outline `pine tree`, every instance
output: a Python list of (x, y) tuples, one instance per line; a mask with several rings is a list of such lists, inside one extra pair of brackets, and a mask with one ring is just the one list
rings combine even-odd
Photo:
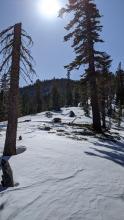
[(72, 106), (73, 101), (72, 92), (71, 82), (70, 78), (70, 74), (68, 71), (67, 78), (66, 91), (66, 106), (69, 106), (67, 107)]
[(0, 94), (0, 121), (2, 121), (4, 117), (4, 114), (3, 111), (4, 113), (3, 108), (3, 91), (1, 89)]
[(31, 114), (30, 109), (30, 99), (31, 99), (27, 90), (26, 92), (25, 90), (24, 94), (21, 95), (22, 101), (22, 114), (25, 115)]
[(121, 66), (121, 62), (118, 67), (118, 70), (116, 72), (116, 103), (118, 110), (118, 127), (120, 127), (121, 123), (122, 116), (122, 112), (124, 105), (124, 71)]
[(79, 104), (81, 99), (80, 94), (80, 89), (79, 85), (75, 85), (73, 89), (73, 106), (78, 106), (78, 104)]
[(8, 108), (8, 99), (9, 83), (9, 76), (5, 74), (3, 74), (2, 78), (1, 76), (0, 85), (0, 121), (7, 120)]
[(107, 53), (103, 53), (101, 57), (99, 58), (99, 62), (97, 63), (98, 79), (99, 96), (100, 109), (102, 121), (102, 126), (105, 130), (106, 128), (106, 111), (107, 107), (106, 105), (109, 93), (110, 80), (110, 76), (111, 74), (110, 69), (109, 71), (111, 64), (112, 60), (111, 60), (109, 55)]
[(81, 85), (81, 101), (82, 105), (85, 115), (85, 116), (90, 117), (90, 106), (89, 101), (90, 97), (89, 84), (87, 77), (87, 76), (86, 72), (85, 75), (84, 73), (82, 77), (81, 75), (80, 87)]
[[(9, 155), (7, 156), (15, 155), (16, 153), (16, 141), (17, 129), (18, 113), (18, 109), (19, 81), (20, 73), (21, 73), (25, 80), (26, 75), (29, 79), (30, 78), (30, 74), (34, 74), (35, 72), (33, 68), (31, 63), (33, 59), (31, 55), (30, 56), (30, 51), (27, 47), (27, 45), (31, 45), (32, 41), (31, 37), (27, 35), (27, 33), (22, 29), (22, 25), (23, 24), (19, 23), (4, 30), (0, 33), (0, 43), (2, 48), (1, 49), (0, 54), (1, 54), (3, 58), (3, 62), (1, 62), (0, 69), (1, 74), (5, 71), (7, 72), (5, 73), (10, 75), (10, 80), (9, 99), (8, 120), (5, 143), (4, 148), (4, 155)], [(25, 38), (25, 41), (22, 41), (23, 38)], [(26, 40), (26, 44), (24, 43)]]
[(43, 97), (42, 99), (41, 88), (41, 81), (39, 80), (37, 80), (35, 84), (35, 100), (37, 108), (36, 112), (39, 113), (43, 110), (43, 99), (42, 101)]
[(79, 69), (83, 64), (87, 66), (87, 70), (88, 78), (90, 86), (90, 93), (92, 110), (93, 120), (93, 127), (97, 132), (101, 132), (101, 123), (99, 107), (98, 102), (98, 95), (96, 79), (96, 72), (95, 65), (97, 61), (101, 55), (101, 52), (95, 50), (95, 44), (99, 42), (103, 42), (100, 38), (99, 33), (102, 29), (102, 27), (99, 20), (101, 16), (93, 0), (69, 0), (68, 5), (67, 3), (66, 8), (62, 8), (60, 11), (60, 16), (61, 16), (65, 13), (70, 13), (72, 12), (74, 16), (73, 18), (65, 28), (68, 32), (69, 30), (71, 32), (65, 36), (64, 39), (66, 41), (73, 40), (72, 49), (73, 47), (76, 55), (76, 56), (75, 60), (68, 65), (64, 66), (66, 67), (68, 71), (72, 71), (74, 69)]
[(51, 99), (52, 103), (52, 109), (56, 111), (60, 111), (60, 106), (61, 108), (60, 104), (61, 100), (60, 102), (60, 95), (58, 89), (56, 85), (54, 85), (52, 89), (51, 96), (52, 94), (52, 101)]

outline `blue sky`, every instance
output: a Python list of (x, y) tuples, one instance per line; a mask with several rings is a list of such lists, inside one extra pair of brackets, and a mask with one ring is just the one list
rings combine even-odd
[[(74, 55), (73, 51), (69, 43), (63, 43), (63, 37), (65, 33), (64, 27), (67, 23), (69, 18), (67, 17), (63, 19), (58, 18), (50, 19), (42, 16), (39, 12), (37, 6), (37, 0), (0, 0), (0, 28), (1, 30), (9, 26), (21, 21), (23, 24), (23, 28), (31, 35), (34, 42), (34, 45), (32, 49), (32, 54), (36, 62), (35, 68), (39, 79), (50, 79), (54, 77), (58, 78), (62, 77), (66, 77), (66, 70), (64, 70), (63, 66), (69, 63), (73, 59)], [(112, 66), (112, 70), (115, 71), (120, 61), (124, 64), (124, 29), (123, 25), (124, 19), (124, 0), (96, 0), (97, 5), (102, 15), (105, 16), (101, 20), (103, 27), (103, 31), (101, 35), (105, 43), (100, 45), (100, 49), (109, 53), (113, 60)], [(82, 73), (81, 69), (80, 71), (76, 72), (72, 72), (71, 78), (78, 79)], [(66, 0), (58, 0), (62, 4), (66, 3)], [(22, 80), (20, 84), (23, 84)]]

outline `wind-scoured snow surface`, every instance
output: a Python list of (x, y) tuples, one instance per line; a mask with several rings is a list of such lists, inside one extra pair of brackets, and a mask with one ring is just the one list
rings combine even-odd
[[(113, 131), (119, 138), (115, 141), (100, 138), (92, 136), (81, 136), (80, 133), (81, 129), (67, 125), (66, 122), (71, 122), (74, 120), (68, 116), (68, 111), (73, 110), (77, 117), (75, 123), (85, 124), (87, 123), (91, 123), (91, 118), (87, 118), (83, 115), (83, 111), (79, 108), (71, 108), (67, 109), (63, 109), (61, 113), (53, 113), (53, 118), (47, 118), (44, 112), (33, 116), (27, 116), (19, 119), (18, 130), (18, 137), (22, 135), (22, 141), (17, 140), (18, 149), (17, 150), (18, 155), (12, 157), (8, 160), (13, 171), (14, 180), (16, 185), (14, 188), (3, 189), (0, 185), (0, 220), (78, 220), (124, 220), (124, 139), (123, 126), (120, 131), (113, 129)], [(5, 122), (0, 124), (0, 156), (2, 154), (5, 136), (6, 124)], [(54, 117), (60, 117), (65, 124), (53, 124), (51, 122)], [(51, 131), (43, 131), (44, 126), (50, 127)], [(0, 170), (0, 176), (3, 174)]]

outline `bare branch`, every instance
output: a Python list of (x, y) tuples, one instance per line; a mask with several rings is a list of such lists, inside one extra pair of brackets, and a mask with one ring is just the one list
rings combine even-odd
[(36, 75), (36, 73), (32, 66), (31, 62), (28, 60), (26, 56), (24, 56), (21, 52), (21, 56), (23, 60), (27, 65), (30, 70), (31, 73)]
[(0, 44), (2, 45), (3, 43), (6, 44), (7, 44), (7, 43), (13, 35), (13, 33), (9, 34), (8, 33), (5, 37), (0, 40)]
[(1, 32), (0, 34), (0, 38), (8, 32), (13, 29), (14, 26), (11, 26)]
[(33, 43), (32, 38), (25, 32), (27, 31), (22, 30), (22, 36), (29, 40), (28, 45), (33, 45)]
[(33, 57), (30, 55), (30, 51), (22, 45), (22, 55), (24, 51), (28, 56), (31, 61), (34, 61)]
[(3, 68), (9, 60), (11, 58), (12, 54), (13, 53), (9, 54), (3, 62), (1, 66), (0, 67), (0, 73), (3, 69)]
[(32, 83), (33, 82), (32, 79), (31, 79), (29, 74), (21, 67), (20, 66), (21, 71), (21, 75), (27, 84), (28, 84), (28, 82), (26, 78), (26, 75), (27, 77), (30, 81)]
[[(22, 30), (21, 35), (22, 36), (20, 60), (20, 72), (22, 75), (23, 79), (27, 82), (26, 78), (28, 78), (32, 83), (32, 78), (35, 73), (36, 76), (36, 73), (34, 69), (33, 68), (32, 62), (34, 62), (34, 60), (30, 53), (30, 48), (27, 47), (34, 45), (32, 39), (27, 33), (25, 30)], [(0, 55), (2, 55), (2, 60), (0, 66), (0, 70), (1, 74), (3, 74), (3, 70), (5, 74), (10, 75), (11, 71), (11, 66), (12, 64), (10, 59), (12, 56), (14, 36), (14, 26), (12, 26), (4, 30), (0, 33), (0, 42), (1, 46)]]
[(10, 49), (12, 47), (13, 43), (11, 41), (11, 43), (7, 45), (1, 49), (0, 53), (1, 55), (4, 51), (8, 51), (8, 49)]

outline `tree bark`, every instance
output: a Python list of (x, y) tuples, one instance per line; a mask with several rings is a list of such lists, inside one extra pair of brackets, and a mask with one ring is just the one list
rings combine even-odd
[(12, 54), (12, 62), (10, 78), (10, 85), (9, 96), (9, 100), (8, 119), (8, 123), (7, 127), (5, 144), (4, 148), (4, 152), (3, 154), (8, 156), (15, 155), (16, 153), (16, 140), (17, 130), (18, 112), (18, 103), (19, 85), (19, 81), (20, 63), (21, 37), (21, 23), (19, 23), (14, 26), (14, 38)]
[(88, 13), (87, 15), (87, 35), (88, 45), (88, 49), (89, 63), (89, 76), (90, 90), (91, 102), (92, 110), (93, 124), (93, 128), (96, 132), (101, 133), (102, 129), (101, 128), (101, 123), (100, 112), (98, 100), (98, 95), (96, 79), (97, 79), (96, 74), (95, 65), (94, 48), (94, 43), (91, 36), (91, 30), (92, 30), (90, 17)]
[(91, 102), (92, 110), (93, 124), (93, 128), (97, 133), (98, 131), (98, 133), (102, 131), (101, 128), (101, 122), (99, 106), (98, 99), (98, 93), (96, 79), (96, 74), (94, 62), (94, 55), (93, 51), (94, 51), (93, 45), (91, 40), (90, 39), (89, 48), (89, 76), (90, 90)]
[(102, 100), (101, 105), (102, 110), (101, 108), (102, 120), (102, 126), (105, 130), (106, 128), (106, 119), (105, 106), (105, 100)]
[(93, 124), (93, 128), (96, 132), (100, 133), (98, 132), (101, 132), (101, 125), (100, 114), (98, 101), (97, 88), (95, 76), (91, 76), (90, 79), (90, 85), (91, 101), (92, 110)]

